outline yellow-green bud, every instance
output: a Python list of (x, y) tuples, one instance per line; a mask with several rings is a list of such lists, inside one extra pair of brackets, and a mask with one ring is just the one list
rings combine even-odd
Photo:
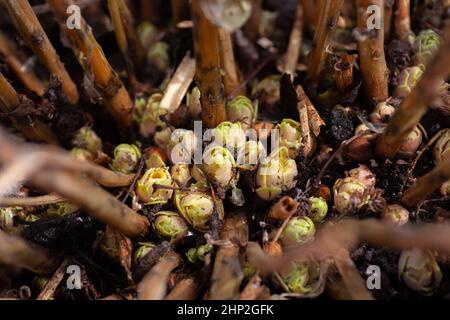
[(347, 177), (342, 179), (338, 179), (335, 184), (333, 189), (334, 201), (334, 207), (337, 212), (341, 214), (345, 214), (357, 209), (361, 208), (368, 203), (370, 199), (370, 195), (366, 191), (366, 185), (362, 182), (357, 179), (351, 177)]
[(111, 164), (111, 169), (117, 171), (124, 173), (130, 173), (134, 171), (138, 165), (141, 157), (142, 156), (141, 152), (137, 146), (135, 145), (124, 144), (120, 144), (115, 148), (114, 153), (114, 158)]
[(172, 135), (172, 130), (168, 127), (166, 128), (165, 128), (154, 133), (154, 139), (157, 146), (163, 150), (166, 150), (169, 143), (170, 143)]
[(166, 158), (165, 153), (162, 149), (155, 147), (150, 147), (144, 151), (144, 156), (146, 167), (147, 169), (165, 167), (166, 165)]
[(158, 29), (152, 24), (149, 22), (145, 21), (141, 23), (140, 23), (137, 28), (137, 33), (140, 40), (144, 47), (146, 47), (151, 44), (152, 39), (159, 33)]
[(73, 138), (72, 142), (73, 146), (79, 148), (84, 149), (90, 152), (94, 155), (102, 151), (102, 141), (98, 136), (91, 128), (87, 127), (83, 127), (77, 131)]
[(70, 151), (71, 155), (75, 158), (82, 161), (92, 161), (94, 160), (94, 156), (93, 155), (90, 151), (80, 148), (75, 147)]
[(73, 213), (79, 210), (79, 206), (66, 202), (60, 202), (62, 203), (53, 204), (49, 205), (49, 206), (45, 214), (46, 217), (60, 217), (68, 215)]
[(245, 132), (242, 127), (241, 123), (238, 122), (234, 123), (226, 121), (220, 124), (214, 129), (212, 131), (212, 136), (214, 140), (214, 144), (221, 146), (227, 147), (229, 149), (238, 149), (244, 146), (247, 138)]
[(217, 145), (213, 145), (208, 147), (205, 151), (203, 155), (203, 168), (204, 172), (210, 179), (214, 183), (224, 188), (228, 188), (233, 181), (237, 178), (236, 164), (234, 159), (231, 153), (226, 148)]
[(401, 145), (398, 151), (399, 155), (403, 157), (409, 158), (414, 156), (415, 153), (419, 148), (422, 143), (423, 138), (422, 137), (422, 133), (419, 127), (415, 127), (413, 131), (408, 134), (408, 135)]
[(420, 67), (414, 66), (403, 70), (398, 77), (398, 85), (393, 95), (399, 98), (404, 98), (410, 94), (412, 90), (420, 79), (423, 74), (423, 70)]
[(416, 52), (413, 60), (415, 65), (425, 65), (425, 67), (434, 56), (438, 50), (440, 46), (440, 37), (437, 33), (430, 29), (422, 31), (415, 39), (414, 48)]
[(399, 276), (409, 288), (426, 296), (432, 295), (435, 290), (437, 289), (441, 282), (442, 278), (442, 274), (439, 266), (435, 258), (431, 252), (418, 249), (404, 250), (399, 258), (399, 268), (398, 270)]
[(433, 152), (434, 152), (434, 156), (435, 164), (438, 165), (450, 158), (450, 129), (445, 129), (444, 133), (442, 135), (435, 144)]
[(154, 228), (157, 233), (164, 237), (167, 237), (173, 239), (180, 239), (188, 234), (188, 227), (184, 219), (178, 215), (179, 214), (174, 212), (168, 211), (162, 211), (156, 214), (156, 218), (154, 224)]
[(378, 104), (370, 115), (370, 121), (374, 123), (382, 123), (386, 122), (391, 118), (395, 111), (395, 107), (385, 102), (382, 102)]
[(262, 160), (257, 172), (256, 178), (257, 194), (262, 200), (270, 201), (279, 196), (282, 192), (287, 191), (295, 187), (296, 183), (296, 179), (298, 174), (297, 165), (295, 161), (289, 158), (288, 153), (288, 149), (285, 147), (281, 147), (273, 152), (266, 158)]
[(149, 253), (154, 249), (156, 248), (156, 245), (154, 243), (148, 242), (140, 242), (139, 244), (138, 242), (138, 247), (135, 252), (133, 258), (134, 263), (136, 264)]
[(196, 144), (196, 140), (195, 133), (190, 130), (180, 129), (176, 129), (172, 134), (169, 143), (167, 147), (167, 154), (170, 159), (174, 164), (183, 163), (190, 163), (195, 151)]
[[(158, 128), (166, 129), (166, 123), (160, 119), (167, 114), (166, 110), (162, 109), (160, 105), (163, 95), (159, 93), (155, 93), (148, 99), (147, 103), (142, 111), (137, 110), (137, 115), (136, 119), (139, 125), (141, 136), (148, 137), (154, 134)], [(142, 113), (141, 117), (138, 116)]]
[(136, 192), (138, 196), (141, 201), (147, 204), (163, 204), (167, 203), (173, 194), (173, 181), (169, 172), (167, 168), (163, 167), (158, 168), (152, 168), (147, 171), (137, 183)]
[(322, 223), (325, 218), (328, 212), (328, 205), (326, 201), (323, 198), (319, 197), (310, 197), (309, 200), (309, 208), (308, 215), (314, 223)]
[(227, 109), (227, 114), (229, 122), (240, 122), (245, 130), (252, 125), (255, 118), (255, 111), (251, 100), (244, 96), (237, 96), (228, 104)]
[(247, 141), (243, 147), (239, 149), (238, 153), (237, 162), (238, 167), (243, 170), (251, 170), (257, 167), (261, 159), (265, 158), (267, 155), (264, 145), (259, 141), (249, 140), (251, 141)]
[(320, 266), (316, 263), (311, 263), (307, 261), (300, 262), (294, 262), (292, 267), (289, 271), (282, 275), (282, 279), (286, 287), (290, 293), (293, 293), (305, 295), (311, 294), (318, 286), (318, 282), (320, 274)]
[(396, 204), (392, 205), (387, 206), (382, 216), (382, 220), (391, 225), (396, 226), (401, 226), (407, 224), (409, 220), (409, 214), (408, 210), (401, 206)]
[(306, 243), (312, 240), (315, 234), (315, 226), (313, 221), (309, 218), (305, 216), (306, 217), (293, 217), (288, 223), (281, 236), (282, 245), (286, 246), (302, 244)]
[(214, 211), (214, 203), (212, 198), (208, 195), (204, 193), (200, 192), (189, 192), (177, 191), (175, 194), (175, 203), (178, 210), (186, 220), (191, 224), (194, 229), (205, 232), (209, 229), (209, 223)]
[(190, 172), (190, 170), (189, 165), (185, 164), (176, 164), (171, 167), (170, 171), (173, 181), (175, 181), (179, 187), (186, 187), (191, 180), (192, 178)]
[(285, 119), (275, 128), (279, 130), (280, 139), (279, 146), (288, 148), (290, 157), (295, 158), (298, 154), (300, 150), (302, 144), (301, 127), (300, 123), (294, 120), (290, 119)]
[(187, 258), (190, 263), (194, 264), (200, 261), (204, 261), (205, 259), (206, 254), (207, 254), (213, 250), (213, 246), (209, 244), (205, 244), (205, 245), (200, 246), (197, 248), (193, 248), (189, 249), (186, 255)]

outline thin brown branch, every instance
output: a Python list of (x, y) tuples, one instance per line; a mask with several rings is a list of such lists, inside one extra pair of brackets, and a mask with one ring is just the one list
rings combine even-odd
[(374, 102), (381, 102), (386, 100), (389, 96), (388, 87), (388, 73), (384, 50), (384, 31), (375, 29), (368, 30), (368, 21), (369, 13), (367, 9), (370, 6), (377, 6), (384, 9), (383, 0), (357, 0), (357, 20), (358, 30), (360, 34), (357, 36), (361, 71), (364, 90), (367, 98)]
[(316, 5), (314, 1), (312, 0), (300, 0), (301, 6), (303, 7), (304, 17), (304, 24), (312, 29), (316, 28), (315, 27), (316, 17)]
[(82, 17), (80, 28), (70, 29), (66, 27), (67, 14), (66, 13), (67, 7), (73, 4), (73, 0), (50, 0), (48, 2), (60, 23), (62, 28), (67, 35), (72, 46), (73, 51), (78, 59), (80, 64), (84, 69), (87, 76), (90, 77), (96, 88), (102, 96), (105, 105), (122, 129), (126, 129), (130, 127), (132, 123), (132, 116), (133, 102), (129, 94), (115, 71), (114, 71), (106, 58), (102, 49), (96, 40), (90, 28)]
[(303, 30), (303, 7), (299, 2), (297, 5), (295, 21), (290, 36), (289, 45), (287, 51), (285, 55), (284, 72), (291, 75), (291, 79), (295, 76), (298, 62), (300, 54), (300, 50), (302, 42)]
[(45, 205), (61, 203), (66, 201), (66, 199), (58, 195), (51, 194), (53, 195), (38, 196), (36, 197), (24, 197), (22, 198), (18, 197), (4, 198), (0, 198), (0, 206), (7, 207), (15, 207), (17, 206), (22, 207), (41, 206)]
[(197, 66), (197, 79), (201, 93), (202, 109), (202, 119), (206, 128), (213, 128), (226, 120), (225, 98), (224, 91), (224, 86), (222, 82), (221, 67), (219, 49), (219, 41), (218, 28), (211, 23), (206, 17), (202, 10), (199, 0), (193, 0), (191, 3), (191, 9), (194, 25), (194, 43)]
[(398, 39), (406, 41), (412, 33), (411, 30), (410, 4), (410, 0), (398, 0), (394, 2), (396, 2), (395, 15), (395, 32)]
[(308, 63), (308, 75), (313, 81), (317, 82), (323, 66), (327, 49), (334, 34), (340, 14), (340, 12), (343, 0), (329, 0), (324, 2), (324, 6), (317, 6), (318, 14), (318, 19), (316, 27), (316, 30), (313, 42), (313, 49), (310, 55)]
[(26, 67), (24, 59), (22, 57), (24, 53), (20, 52), (14, 42), (9, 39), (5, 34), (0, 31), (0, 55), (3, 60), (8, 66), (17, 76), (22, 83), (23, 83), (25, 87), (34, 92), (40, 96), (44, 94), (45, 90), (45, 86), (30, 67)]
[(6, 234), (6, 233), (0, 230), (0, 262), (8, 265), (26, 269), (36, 273), (45, 275), (50, 274), (55, 268), (55, 261), (44, 251), (38, 248), (32, 247), (26, 242), (20, 238)]
[(383, 20), (384, 28), (384, 33), (385, 41), (389, 41), (391, 38), (392, 29), (393, 25), (394, 9), (394, 1), (385, 1), (384, 8), (384, 22)]
[(2, 0), (7, 9), (11, 18), (22, 37), (29, 47), (32, 48), (34, 52), (42, 63), (49, 71), (51, 75), (56, 77), (61, 83), (63, 92), (67, 97), (71, 104), (76, 104), (79, 98), (77, 88), (75, 84), (68, 73), (38, 20), (32, 8), (27, 0)]
[(251, 2), (252, 6), (252, 10), (250, 18), (244, 26), (244, 29), (245, 33), (249, 39), (256, 40), (259, 38), (260, 34), (260, 27), (262, 15), (262, 0), (254, 0)]
[(400, 146), (408, 135), (418, 124), (423, 116), (427, 111), (438, 93), (442, 83), (450, 74), (450, 26), (448, 26), (440, 48), (434, 59), (430, 62), (421, 78), (410, 94), (405, 98), (399, 108), (391, 119), (385, 131), (378, 140), (376, 152), (380, 156), (390, 158), (396, 154)]
[(38, 296), (36, 300), (50, 300), (53, 296), (57, 288), (66, 274), (68, 265), (69, 265), (69, 261), (66, 258), (61, 264), (50, 279), (47, 284)]

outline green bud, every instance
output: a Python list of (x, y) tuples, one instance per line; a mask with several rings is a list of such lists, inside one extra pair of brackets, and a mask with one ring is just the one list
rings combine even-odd
[(255, 118), (255, 111), (251, 100), (244, 96), (237, 96), (228, 104), (227, 109), (227, 114), (229, 122), (238, 122), (242, 124), (243, 128), (247, 129), (252, 125)]
[(71, 155), (75, 158), (82, 161), (94, 161), (94, 157), (92, 153), (87, 150), (80, 148), (75, 147), (70, 151)]
[(273, 152), (266, 158), (262, 160), (257, 172), (256, 178), (257, 194), (262, 200), (270, 201), (279, 196), (282, 192), (287, 191), (295, 187), (296, 183), (296, 179), (298, 174), (297, 165), (295, 161), (289, 158), (288, 153), (288, 149), (285, 147), (281, 147)]
[(137, 264), (138, 264), (141, 259), (143, 258), (154, 249), (156, 248), (156, 245), (154, 243), (148, 242), (140, 242), (139, 244), (138, 242), (138, 247), (135, 252), (133, 258), (134, 263)]
[(156, 218), (154, 224), (154, 228), (157, 233), (164, 237), (167, 237), (173, 239), (180, 239), (188, 234), (188, 227), (184, 219), (174, 212), (168, 211), (162, 211), (156, 214)]
[(342, 179), (338, 179), (335, 184), (333, 189), (334, 201), (334, 207), (337, 212), (341, 214), (346, 214), (356, 209), (360, 209), (370, 201), (370, 195), (366, 191), (366, 185), (362, 182), (352, 177), (347, 177)]
[(408, 210), (401, 206), (396, 204), (392, 205), (390, 205), (386, 207), (385, 211), (383, 212), (382, 219), (387, 223), (394, 226), (401, 226), (407, 224), (409, 220), (409, 214)]
[(322, 198), (315, 197), (310, 197), (309, 199), (309, 203), (310, 207), (309, 209), (308, 216), (316, 223), (322, 223), (325, 218), (327, 214), (328, 210), (328, 205), (326, 201)]
[(295, 158), (298, 154), (300, 150), (302, 144), (301, 127), (300, 123), (294, 120), (290, 119), (285, 119), (275, 128), (279, 130), (280, 139), (279, 146), (288, 148), (290, 157)]
[(219, 186), (223, 188), (227, 189), (234, 180), (237, 180), (237, 173), (235, 160), (231, 153), (225, 148), (221, 146), (216, 145), (212, 145), (206, 149), (203, 155), (203, 170), (205, 174), (209, 176), (210, 180)]
[(168, 127), (167, 127), (163, 129), (155, 132), (154, 137), (155, 142), (158, 147), (163, 150), (167, 150), (166, 149), (171, 140), (172, 134), (172, 130)]
[(435, 144), (433, 152), (434, 152), (434, 156), (435, 164), (438, 165), (450, 158), (450, 129), (445, 129), (444, 133), (442, 135)]
[(80, 208), (76, 205), (66, 202), (59, 202), (61, 203), (53, 204), (49, 205), (45, 214), (46, 218), (47, 217), (55, 218), (64, 216), (69, 215), (79, 210)]
[(149, 22), (145, 21), (141, 23), (140, 23), (137, 28), (137, 33), (140, 40), (142, 44), (146, 47), (151, 44), (152, 40), (153, 39), (157, 36), (158, 32), (157, 28), (152, 24)]
[(234, 123), (226, 121), (220, 124), (214, 129), (212, 131), (212, 136), (214, 139), (214, 144), (221, 146), (227, 147), (229, 149), (238, 149), (244, 146), (246, 140), (246, 136), (245, 132), (242, 127), (241, 123), (238, 122)]
[(306, 217), (293, 217), (288, 223), (281, 236), (282, 245), (287, 246), (294, 245), (303, 244), (312, 240), (315, 234), (315, 226), (313, 221), (309, 218), (305, 216)]
[[(148, 137), (154, 134), (158, 128), (166, 129), (166, 123), (160, 119), (167, 114), (166, 110), (162, 109), (160, 105), (163, 95), (159, 93), (154, 93), (148, 100), (143, 110), (136, 110), (136, 119), (138, 122), (141, 135), (145, 137)], [(142, 114), (142, 116), (138, 115)]]
[(399, 268), (398, 270), (399, 276), (409, 288), (426, 296), (432, 295), (435, 290), (439, 287), (442, 279), (442, 274), (439, 266), (435, 258), (431, 252), (418, 249), (404, 250), (399, 258)]
[(247, 141), (243, 147), (239, 149), (238, 153), (237, 162), (239, 169), (246, 170), (252, 170), (257, 167), (260, 162), (260, 160), (266, 157), (267, 153), (263, 144), (259, 141), (249, 140), (251, 141)]
[(414, 48), (416, 52), (413, 60), (416, 65), (425, 65), (425, 67), (434, 56), (438, 50), (440, 46), (440, 37), (437, 33), (430, 29), (422, 31), (415, 39)]
[(154, 43), (151, 49), (148, 51), (147, 56), (147, 61), (157, 67), (160, 71), (165, 72), (167, 71), (170, 65), (170, 60), (168, 52), (169, 50), (169, 45), (166, 43), (161, 41), (157, 41), (159, 42)]
[(187, 192), (177, 191), (175, 194), (175, 203), (179, 211), (186, 220), (192, 225), (194, 229), (205, 232), (209, 230), (209, 223), (214, 211), (214, 203), (212, 198), (208, 195), (204, 193), (200, 192)]
[(197, 248), (193, 248), (189, 249), (186, 255), (187, 258), (190, 263), (194, 264), (200, 261), (204, 261), (205, 259), (206, 254), (207, 254), (213, 250), (213, 246), (209, 244), (205, 244), (205, 245), (200, 246)]
[(403, 70), (398, 77), (398, 85), (393, 95), (399, 98), (404, 98), (410, 94), (412, 90), (416, 85), (422, 76), (424, 71), (419, 67), (415, 66), (414, 67), (410, 67)]
[[(147, 171), (137, 183), (136, 192), (138, 196), (141, 201), (147, 204), (166, 204), (173, 194), (173, 181), (167, 168), (163, 167), (158, 168), (152, 168)], [(169, 187), (166, 189), (162, 187)]]
[(254, 276), (257, 270), (247, 261), (246, 261), (244, 265), (243, 271), (244, 277), (245, 279), (249, 279)]
[(87, 127), (83, 127), (77, 131), (73, 138), (72, 142), (73, 146), (79, 148), (84, 149), (90, 152), (94, 155), (102, 151), (102, 141), (98, 136), (91, 128)]
[(320, 276), (320, 268), (319, 264), (306, 261), (292, 263), (294, 264), (291, 270), (282, 275), (282, 279), (287, 289), (290, 293), (294, 293), (304, 295), (312, 294), (317, 289)]
[(120, 144), (115, 148), (114, 153), (114, 159), (112, 160), (111, 169), (119, 172), (126, 173), (130, 173), (134, 171), (138, 165), (141, 157), (141, 153), (139, 149), (136, 145)]

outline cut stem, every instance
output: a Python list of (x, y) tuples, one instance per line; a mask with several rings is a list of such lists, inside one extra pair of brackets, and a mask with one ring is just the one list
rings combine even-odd
[[(77, 104), (79, 97), (76, 85), (75, 84), (66, 70), (57, 53), (48, 38), (45, 32), (27, 0), (2, 0), (8, 10), (9, 14), (17, 29), (26, 43), (34, 52), (45, 67), (49, 70), (50, 74), (58, 79), (61, 83), (62, 87), (62, 91), (67, 97), (71, 104)], [(67, 9), (67, 5), (64, 9), (64, 13)]]
[(133, 102), (129, 94), (117, 74), (112, 68), (105, 56), (102, 49), (95, 39), (91, 29), (82, 17), (80, 28), (70, 29), (66, 27), (66, 21), (67, 17), (66, 12), (67, 7), (74, 4), (72, 0), (49, 0), (48, 2), (53, 10), (63, 29), (66, 33), (71, 43), (73, 51), (78, 59), (80, 64), (84, 69), (88, 77), (90, 77), (95, 87), (102, 96), (105, 105), (121, 127), (126, 129), (131, 126), (133, 117), (132, 112), (133, 106)]
[(290, 36), (289, 45), (285, 57), (284, 72), (291, 75), (291, 79), (295, 78), (297, 66), (299, 58), (302, 41), (303, 29), (303, 9), (302, 5), (298, 2), (296, 12), (296, 16), (292, 31)]
[(17, 76), (27, 89), (33, 91), (41, 97), (45, 92), (45, 86), (39, 79), (31, 68), (26, 66), (23, 58), (22, 60), (23, 53), (19, 52), (17, 47), (14, 42), (9, 39), (5, 34), (0, 31), (0, 55), (3, 60), (8, 66)]
[(410, 0), (398, 0), (394, 2), (396, 2), (395, 18), (395, 32), (398, 39), (406, 41), (411, 34), (411, 29), (410, 6)]
[(222, 82), (221, 65), (220, 61), (218, 28), (213, 25), (206, 17), (203, 12), (200, 5), (200, 0), (192, 0), (191, 7), (194, 25), (194, 43), (197, 66), (197, 79), (201, 93), (202, 109), (202, 119), (206, 128), (213, 128), (226, 120), (226, 116), (224, 86)]
[(338, 90), (342, 93), (347, 93), (353, 86), (353, 65), (354, 57), (345, 53), (340, 59), (334, 66), (334, 73), (336, 86)]
[(382, 0), (357, 0), (357, 12), (358, 16), (357, 21), (358, 28), (360, 33), (358, 37), (358, 46), (360, 58), (360, 65), (364, 90), (367, 98), (376, 103), (384, 101), (388, 98), (389, 94), (388, 89), (388, 73), (384, 50), (384, 31), (374, 29), (368, 30), (368, 22), (369, 14), (367, 10), (368, 6), (377, 6), (382, 9), (384, 5)]
[(448, 26), (445, 33), (441, 46), (435, 58), (430, 62), (421, 78), (410, 94), (405, 98), (400, 106), (391, 119), (386, 129), (378, 140), (376, 152), (379, 156), (383, 157), (392, 158), (397, 152), (404, 140), (414, 129), (418, 124), (438, 93), (443, 81), (450, 75), (450, 26)]
[(418, 204), (425, 199), (429, 195), (436, 191), (444, 183), (450, 180), (450, 159), (448, 159), (437, 167), (430, 172), (418, 179), (414, 185), (409, 189), (405, 192), (402, 198), (402, 203), (405, 207), (412, 208)]
[[(11, 120), (18, 129), (22, 131), (27, 138), (33, 141), (40, 142), (46, 142), (50, 144), (58, 144), (57, 138), (52, 132), (49, 126), (39, 120), (33, 120), (28, 117), (21, 117), (19, 118), (11, 116)], [(6, 114), (12, 113), (23, 104), (32, 103), (24, 96), (19, 96), (18, 94), (5, 77), (0, 72), (0, 111)]]
[(313, 47), (308, 64), (308, 76), (315, 82), (317, 82), (324, 63), (324, 59), (326, 55), (327, 48), (333, 35), (337, 25), (343, 0), (329, 0), (324, 2), (323, 6), (317, 6), (318, 14), (318, 19), (316, 27), (316, 30), (313, 42)]

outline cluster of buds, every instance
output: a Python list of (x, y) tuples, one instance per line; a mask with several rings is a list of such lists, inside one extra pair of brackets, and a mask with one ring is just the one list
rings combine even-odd
[(136, 169), (138, 165), (142, 155), (140, 149), (136, 145), (124, 144), (120, 144), (115, 148), (114, 153), (114, 157), (111, 164), (111, 169), (115, 171), (121, 172), (127, 174), (132, 172)]
[(138, 242), (138, 247), (135, 251), (133, 258), (134, 263), (137, 264), (138, 264), (141, 259), (142, 259), (154, 249), (156, 248), (156, 245), (154, 243), (148, 242), (140, 242), (139, 244)]
[(442, 274), (439, 266), (434, 256), (431, 252), (418, 249), (404, 250), (399, 258), (398, 270), (399, 276), (409, 288), (426, 296), (431, 295), (440, 285), (442, 278)]
[(416, 85), (422, 76), (424, 70), (417, 66), (413, 66), (403, 70), (398, 77), (398, 85), (393, 95), (399, 98), (404, 98), (410, 94), (412, 90)]
[(397, 226), (401, 226), (407, 224), (409, 220), (409, 211), (400, 205), (395, 204), (393, 205), (388, 205), (385, 209), (382, 215), (382, 220), (385, 222), (390, 225)]
[(313, 221), (309, 217), (303, 216), (305, 217), (293, 217), (288, 223), (283, 231), (280, 239), (281, 239), (283, 246), (289, 246), (303, 244), (308, 242), (312, 240), (315, 234), (315, 226)]
[(410, 132), (403, 142), (399, 148), (398, 153), (401, 156), (405, 158), (409, 158), (413, 157), (420, 146), (422, 144), (423, 138), (422, 132), (419, 127), (415, 127), (413, 131)]
[(148, 98), (147, 102), (141, 101), (136, 104), (136, 120), (138, 124), (141, 135), (145, 137), (148, 137), (154, 134), (158, 128), (166, 128), (166, 123), (160, 118), (167, 114), (166, 110), (162, 109), (160, 104), (163, 97), (163, 95), (157, 92)]
[(177, 240), (182, 238), (187, 235), (189, 231), (188, 226), (186, 222), (178, 213), (170, 211), (162, 211), (155, 214), (156, 218), (153, 225), (156, 232), (161, 236), (169, 238), (173, 240)]
[(285, 147), (280, 147), (280, 148), (271, 153), (268, 157), (262, 160), (257, 172), (256, 179), (256, 185), (257, 187), (256, 192), (259, 197), (264, 200), (269, 201), (273, 200), (278, 197), (281, 193), (289, 190), (295, 187), (298, 173), (297, 165), (295, 161), (289, 157), (289, 150)]
[(190, 163), (192, 158), (193, 158), (196, 146), (196, 139), (194, 131), (183, 129), (177, 129), (171, 133), (171, 137), (169, 143), (166, 148), (168, 157), (174, 164), (183, 163)]
[(238, 96), (232, 100), (227, 106), (227, 116), (229, 121), (234, 123), (238, 122), (241, 123), (243, 128), (247, 129), (252, 126), (253, 122), (256, 117), (256, 113), (251, 100), (244, 96)]
[(72, 145), (77, 148), (85, 150), (91, 153), (92, 156), (96, 156), (100, 152), (102, 151), (102, 141), (91, 127), (83, 127), (77, 131), (74, 136), (72, 140)]
[(152, 168), (145, 172), (141, 179), (137, 182), (136, 193), (141, 201), (147, 204), (163, 204), (167, 203), (173, 194), (173, 186), (174, 186), (172, 178), (167, 168), (165, 167), (161, 167), (157, 168)]
[(308, 216), (313, 222), (318, 223), (322, 223), (324, 220), (328, 212), (328, 205), (326, 201), (323, 198), (319, 197), (311, 197), (308, 199), (309, 205)]
[(365, 166), (361, 165), (361, 166), (350, 171), (347, 177), (337, 180), (333, 188), (334, 203), (334, 207), (337, 212), (341, 214), (345, 214), (361, 208), (365, 205), (368, 204), (371, 198), (371, 191), (375, 186), (376, 181), (375, 177), (369, 169)]
[(300, 122), (290, 119), (283, 119), (281, 123), (275, 128), (279, 130), (280, 139), (279, 142), (279, 147), (286, 147), (289, 151), (289, 156), (292, 158), (296, 158), (299, 153), (302, 143), (301, 126)]
[(213, 183), (222, 188), (227, 189), (234, 184), (234, 183), (238, 178), (238, 173), (235, 160), (233, 156), (227, 148), (217, 145), (212, 145), (206, 149), (203, 155), (203, 171), (209, 178)]
[(301, 261), (297, 262), (294, 262), (292, 268), (288, 271), (282, 274), (282, 279), (285, 289), (286, 290), (291, 293), (299, 294), (304, 296), (313, 294), (313, 292), (317, 290), (320, 276), (320, 265), (316, 263), (308, 261)]
[(415, 55), (413, 59), (415, 65), (422, 65), (426, 66), (431, 59), (433, 58), (440, 46), (440, 37), (434, 30), (429, 29), (423, 31), (416, 37), (414, 45)]
[(385, 102), (378, 103), (369, 117), (371, 122), (374, 123), (384, 123), (388, 122), (396, 110), (395, 107)]
[(186, 255), (187, 258), (190, 263), (194, 264), (205, 260), (205, 256), (213, 250), (213, 246), (210, 244), (204, 244), (206, 245), (202, 245), (197, 248), (193, 248), (189, 249)]
[(215, 206), (212, 197), (205, 193), (197, 191), (191, 192), (177, 191), (175, 194), (175, 203), (178, 210), (185, 219), (194, 229), (199, 231), (206, 232), (209, 228), (209, 224), (211, 219), (213, 215)]

